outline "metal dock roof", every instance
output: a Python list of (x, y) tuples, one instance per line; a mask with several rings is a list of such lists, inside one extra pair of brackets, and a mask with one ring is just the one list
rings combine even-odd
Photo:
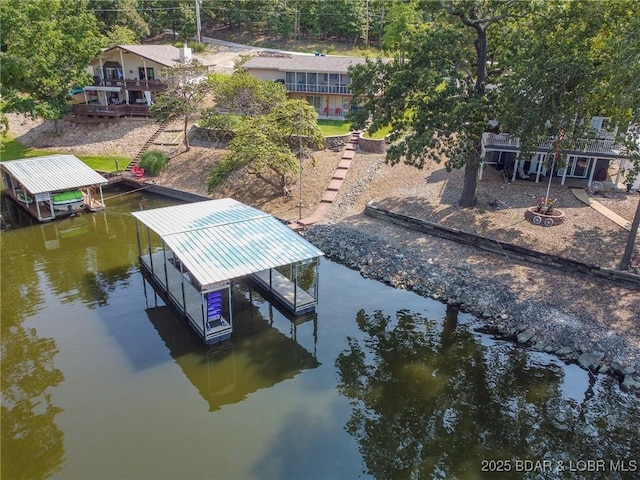
[(223, 199), (199, 202), (132, 213), (134, 217), (158, 234), (201, 285), (208, 285), (295, 262), (309, 260), (325, 254), (271, 215), (232, 199)]
[(16, 179), (20, 182), (27, 191), (32, 194), (61, 191), (93, 185), (109, 183), (106, 179), (73, 155), (57, 154), (55, 155), (43, 156), (11, 161), (1, 162), (0, 165)]

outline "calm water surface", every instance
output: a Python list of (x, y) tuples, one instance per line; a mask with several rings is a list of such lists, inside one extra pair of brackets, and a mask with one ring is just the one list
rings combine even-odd
[[(475, 319), (444, 305), (364, 279), (356, 273), (324, 259), (320, 269), (320, 301), (316, 315), (292, 323), (245, 284), (234, 284), (235, 330), (233, 341), (222, 348), (206, 348), (153, 290), (139, 271), (133, 210), (170, 205), (166, 199), (133, 193), (109, 200), (106, 212), (10, 229), (1, 233), (2, 383), (2, 478), (114, 479), (251, 478), (262, 479), (451, 478), (637, 478), (640, 461), (640, 432), (637, 399), (621, 393), (611, 378), (592, 378), (577, 366), (566, 366), (546, 354), (530, 353), (481, 333)], [(16, 212), (3, 198), (5, 218)]]

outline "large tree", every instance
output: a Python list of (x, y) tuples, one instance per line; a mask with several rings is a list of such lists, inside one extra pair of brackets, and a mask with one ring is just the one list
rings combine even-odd
[(86, 0), (71, 2), (56, 0), (5, 0), (0, 3), (0, 20), (2, 51), (0, 55), (0, 85), (4, 111), (26, 113), (53, 121), (58, 132), (58, 120), (70, 110), (69, 102), (71, 88), (90, 83), (90, 77), (86, 69), (90, 61), (99, 54), (100, 40), (94, 15), (87, 12)]
[(226, 157), (226, 162), (233, 162), (236, 167), (243, 167), (250, 174), (279, 190), (286, 196), (290, 195), (289, 185), (300, 171), (302, 158), (310, 148), (318, 148), (322, 143), (322, 134), (317, 124), (317, 112), (305, 100), (288, 100), (277, 105), (267, 115), (247, 116), (229, 145), (229, 152)]
[(188, 131), (190, 121), (202, 112), (205, 106), (204, 102), (209, 92), (209, 87), (204, 77), (208, 68), (196, 60), (174, 65), (167, 70), (167, 91), (158, 95), (156, 103), (151, 106), (150, 110), (158, 122), (166, 122), (171, 120), (180, 119), (183, 123), (184, 138), (183, 142), (187, 151), (190, 150)]
[[(511, 47), (505, 51), (504, 60), (511, 68), (500, 84), (501, 109), (498, 115), (502, 129), (521, 138), (521, 152), (526, 155), (535, 151), (540, 142), (562, 135), (564, 149), (579, 150), (581, 140), (591, 136), (591, 116), (595, 115), (608, 117), (610, 126), (617, 129), (621, 154), (630, 159), (633, 166), (627, 173), (626, 182), (632, 183), (640, 169), (639, 134), (628, 132), (627, 126), (640, 123), (640, 2), (633, 0), (609, 0), (600, 2), (580, 1), (550, 2), (540, 6), (536, 15), (532, 15), (505, 39)], [(621, 264), (621, 269), (629, 268), (640, 217), (639, 205)], [(562, 166), (564, 160), (560, 154), (555, 160)]]
[[(487, 88), (487, 84), (497, 82), (504, 73), (504, 68), (495, 68), (491, 61), (498, 55), (499, 42), (489, 41), (500, 37), (501, 31), (517, 15), (528, 9), (530, 4), (509, 0), (442, 1), (422, 2), (418, 13), (422, 18), (422, 24), (406, 31), (405, 37), (396, 33), (393, 43), (401, 54), (388, 62), (378, 61), (355, 67), (352, 71), (355, 100), (362, 107), (353, 115), (354, 125), (362, 127), (371, 118), (371, 131), (390, 123), (393, 130), (391, 136), (392, 145), (387, 152), (388, 162), (395, 164), (402, 160), (421, 169), (429, 159), (438, 162), (445, 158), (447, 169), (465, 167), (464, 185), (460, 202), (465, 207), (475, 205), (482, 136), (488, 122), (495, 114), (495, 92)], [(404, 10), (402, 17), (410, 19), (415, 16)]]
[(286, 89), (283, 84), (271, 81), (262, 81), (243, 69), (237, 69), (231, 76), (224, 74), (215, 73), (210, 75), (208, 80), (215, 103), (215, 111), (223, 111), (243, 115), (252, 116), (268, 114), (274, 107), (286, 101), (287, 96)]

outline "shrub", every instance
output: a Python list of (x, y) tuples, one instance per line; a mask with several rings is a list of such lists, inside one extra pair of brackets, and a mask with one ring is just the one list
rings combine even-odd
[(231, 157), (224, 157), (221, 161), (212, 168), (207, 179), (207, 185), (208, 193), (212, 193), (215, 188), (219, 185), (235, 170), (240, 168), (241, 166), (239, 162), (235, 162)]
[[(205, 51), (206, 49), (206, 44), (193, 41), (188, 41), (186, 46), (191, 49), (193, 53), (201, 53)], [(184, 43), (183, 41), (179, 41), (174, 43), (175, 47), (180, 49), (183, 48)]]
[(140, 167), (144, 168), (145, 174), (150, 175), (156, 175), (160, 173), (165, 167), (168, 160), (167, 155), (163, 152), (157, 149), (153, 149), (147, 151), (142, 154), (139, 164)]

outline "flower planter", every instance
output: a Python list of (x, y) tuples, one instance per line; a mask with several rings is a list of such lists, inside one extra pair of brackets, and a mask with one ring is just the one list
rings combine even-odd
[(541, 213), (539, 206), (531, 206), (525, 212), (525, 218), (533, 224), (549, 227), (563, 223), (566, 214), (560, 210), (554, 209), (550, 212)]

